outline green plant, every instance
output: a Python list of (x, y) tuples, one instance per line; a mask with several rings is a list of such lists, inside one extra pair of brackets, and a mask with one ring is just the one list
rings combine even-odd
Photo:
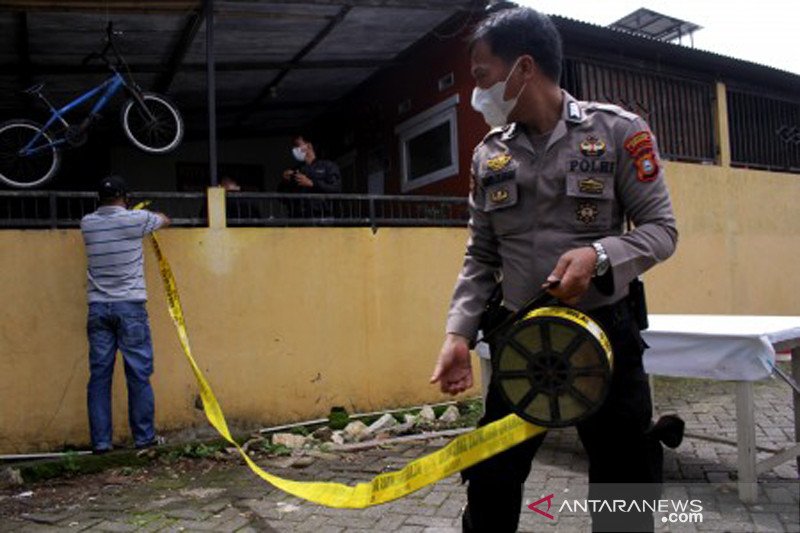
[(212, 456), (219, 451), (223, 449), (224, 445), (220, 443), (214, 443), (210, 444), (202, 443), (191, 443), (186, 445), (181, 449), (183, 457), (196, 458), (206, 458)]
[(329, 423), (329, 427), (334, 430), (344, 429), (350, 421), (350, 418), (345, 408), (337, 406), (332, 408), (330, 412), (328, 417)]
[(262, 444), (261, 449), (266, 453), (270, 455), (282, 456), (291, 455), (291, 449), (281, 444), (273, 444), (265, 440)]
[(77, 460), (78, 456), (77, 452), (71, 451), (67, 451), (63, 458), (63, 462), (62, 466), (65, 473), (74, 474), (78, 473), (80, 471), (80, 467)]

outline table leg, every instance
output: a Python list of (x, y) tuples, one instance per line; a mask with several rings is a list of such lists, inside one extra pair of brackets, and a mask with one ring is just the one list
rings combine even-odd
[(754, 408), (754, 387), (751, 381), (741, 381), (736, 383), (736, 403), (737, 425), (739, 496), (742, 502), (753, 503), (757, 501), (756, 467), (756, 454)]
[[(795, 423), (795, 442), (800, 442), (800, 394), (793, 390), (794, 421)], [(792, 375), (796, 383), (800, 383), (800, 346), (791, 350), (791, 359)], [(798, 474), (800, 477), (800, 456), (797, 460)]]

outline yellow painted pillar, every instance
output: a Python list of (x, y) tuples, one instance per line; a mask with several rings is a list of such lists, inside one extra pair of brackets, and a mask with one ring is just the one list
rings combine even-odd
[(731, 167), (731, 155), (727, 101), (726, 85), (722, 82), (717, 82), (716, 87), (716, 104), (715, 115), (716, 121), (715, 126), (718, 143), (718, 157), (717, 162), (720, 166), (727, 167)]
[(209, 228), (226, 228), (226, 191), (221, 187), (209, 187), (207, 190), (207, 210), (209, 218), (208, 222)]

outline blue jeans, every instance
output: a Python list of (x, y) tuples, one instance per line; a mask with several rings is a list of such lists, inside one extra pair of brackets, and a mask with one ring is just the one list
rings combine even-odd
[(147, 444), (155, 439), (154, 417), (154, 397), (149, 378), (153, 371), (153, 354), (148, 317), (144, 302), (127, 302), (90, 302), (87, 324), (89, 344), (90, 379), (88, 385), (88, 408), (92, 446), (94, 450), (107, 450), (112, 448), (112, 426), (111, 391), (113, 369), (117, 350), (121, 351), (124, 359), (128, 396), (128, 406), (129, 422), (135, 445), (139, 446)]

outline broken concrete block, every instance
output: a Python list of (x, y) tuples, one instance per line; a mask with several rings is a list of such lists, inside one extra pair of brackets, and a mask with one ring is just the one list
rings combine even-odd
[(21, 475), (20, 470), (14, 468), (8, 467), (0, 470), (0, 487), (4, 488), (7, 487), (12, 487), (24, 485), (24, 481)]
[(350, 423), (346, 426), (344, 430), (345, 436), (351, 440), (357, 441), (366, 436), (368, 432), (368, 428), (363, 422), (359, 421), (355, 421)]
[(451, 423), (457, 421), (460, 416), (459, 412), (456, 406), (450, 404), (438, 420), (444, 422)]
[(330, 442), (332, 438), (333, 432), (332, 428), (326, 427), (320, 427), (312, 433), (312, 437), (318, 440), (325, 442)]
[(309, 439), (305, 436), (288, 433), (277, 433), (272, 436), (272, 445), (282, 445), (292, 449), (302, 448), (306, 444)]
[(419, 413), (419, 417), (423, 420), (430, 421), (436, 421), (436, 416), (433, 410), (430, 406), (426, 405), (421, 408)]
[(367, 432), (371, 434), (375, 434), (389, 429), (393, 427), (398, 425), (398, 423), (392, 415), (387, 413), (382, 416), (374, 422), (367, 428)]

